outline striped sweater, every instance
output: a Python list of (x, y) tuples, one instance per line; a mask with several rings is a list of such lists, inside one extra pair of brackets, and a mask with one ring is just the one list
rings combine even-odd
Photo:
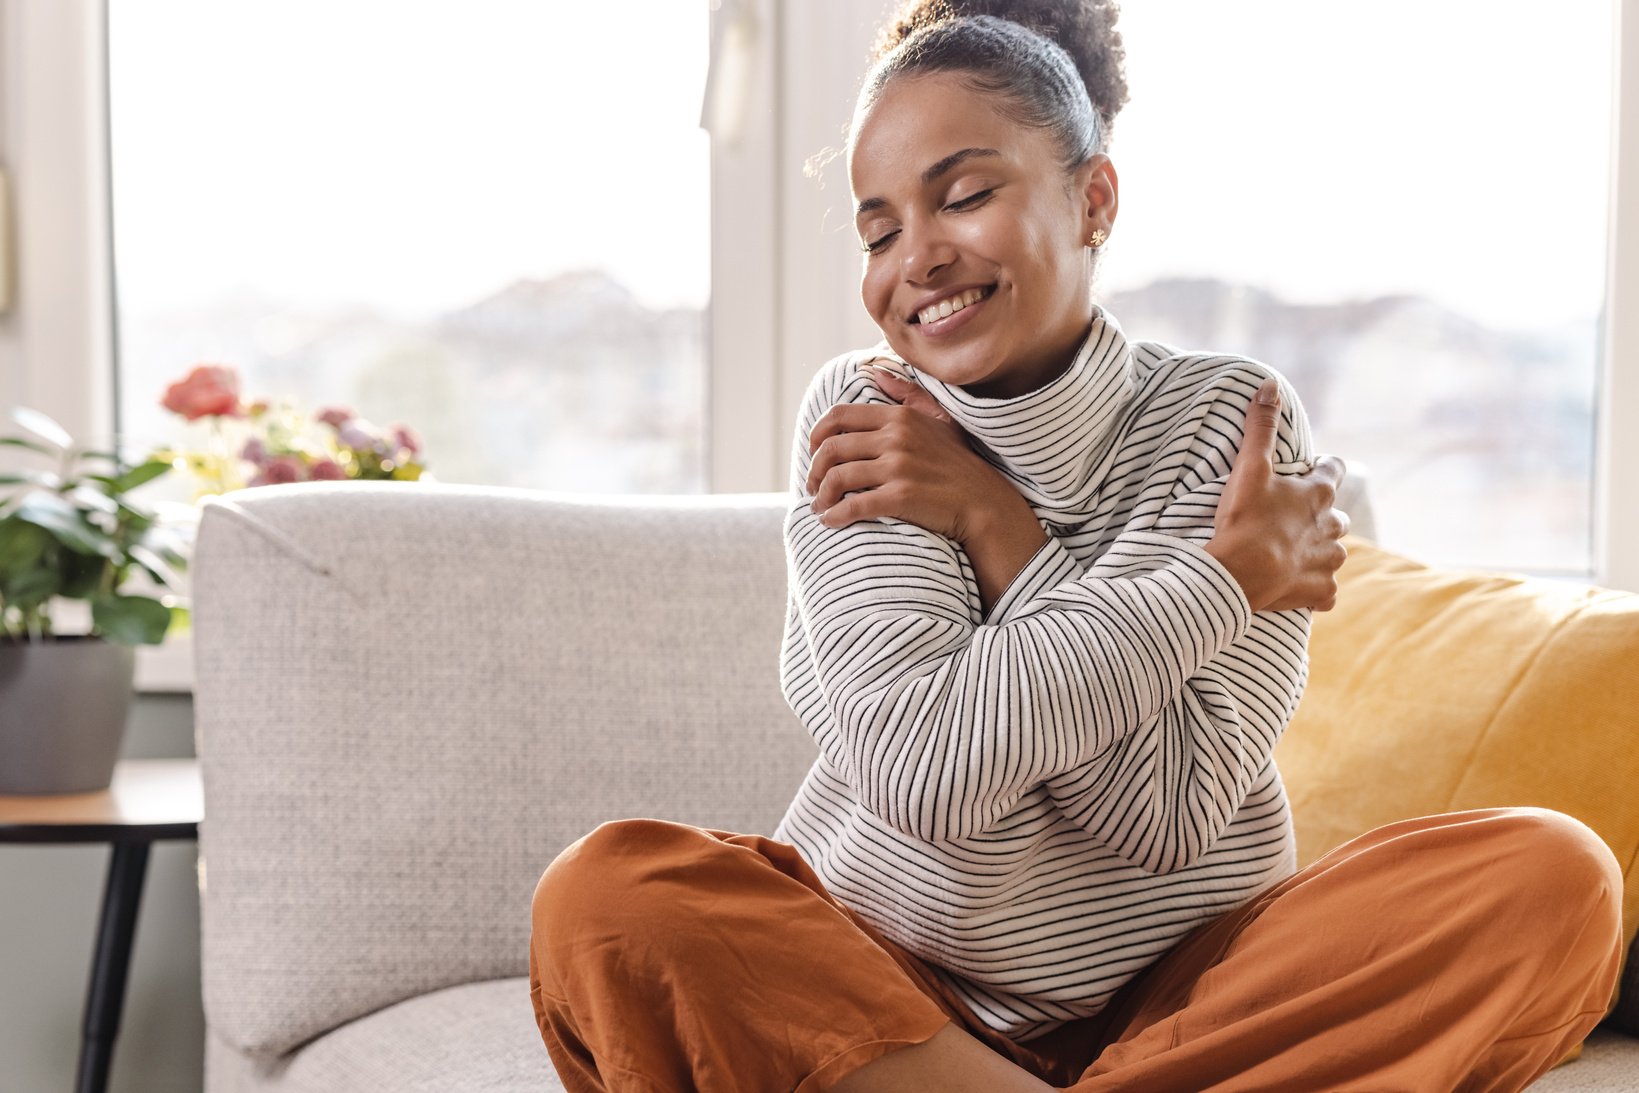
[[(1035, 391), (1009, 399), (980, 398), (898, 362), (972, 437), (977, 448), (1031, 503), (1049, 538), (985, 614), (972, 565), (957, 542), (892, 517), (826, 529), (810, 509), (808, 434), (833, 404), (890, 402), (858, 364), (894, 355), (884, 345), (834, 358), (814, 376), (800, 411), (792, 458), (792, 502), (784, 524), (790, 591), (781, 660), (782, 691), (821, 751), (774, 836), (795, 845), (831, 892), (899, 944), (931, 962), (988, 1026), (1021, 1041), (1102, 1009), (1116, 990), (1190, 931), (1294, 872), (1295, 856), (1287, 799), (1271, 754), (1305, 683), (1309, 611), (1253, 612), (1233, 577), (1204, 550), (1251, 399), (1272, 369), (1241, 357), (1184, 353), (1160, 343), (1127, 342), (1114, 318), (1096, 310), (1089, 335), (1067, 372)], [(1311, 459), (1311, 436), (1297, 396), (1283, 380), (1276, 469), (1290, 474)]]

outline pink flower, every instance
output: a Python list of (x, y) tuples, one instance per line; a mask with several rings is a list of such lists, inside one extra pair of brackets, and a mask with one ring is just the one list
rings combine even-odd
[(302, 481), (305, 477), (301, 462), (294, 456), (281, 456), (270, 461), (259, 476), (260, 484), (284, 484)]
[(314, 481), (329, 481), (344, 480), (346, 475), (343, 469), (334, 461), (328, 458), (320, 458), (310, 469), (310, 478)]
[(240, 453), (240, 458), (255, 465), (261, 466), (267, 459), (267, 452), (263, 441), (255, 436), (247, 439)]
[(190, 421), (207, 416), (239, 416), (239, 378), (231, 367), (216, 365), (198, 365), (182, 380), (172, 384), (168, 387), (161, 401), (163, 407), (181, 415)]
[(402, 424), (398, 424), (393, 427), (393, 439), (398, 448), (406, 450), (412, 458), (421, 452), (421, 440), (409, 426)]
[(368, 422), (356, 418), (343, 423), (337, 430), (339, 443), (347, 447), (360, 451), (374, 451), (380, 439)]
[(354, 412), (344, 407), (328, 407), (321, 411), (317, 416), (316, 420), (332, 427), (338, 429), (355, 417)]

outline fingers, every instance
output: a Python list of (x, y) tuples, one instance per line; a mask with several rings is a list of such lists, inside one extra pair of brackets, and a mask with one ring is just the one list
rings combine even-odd
[(843, 463), (835, 467), (825, 476), (811, 503), (811, 510), (820, 515), (822, 523), (830, 523), (825, 518), (852, 493), (875, 488), (884, 484), (883, 469), (874, 461), (867, 460)]
[(898, 407), (870, 404), (846, 403), (833, 406), (823, 414), (809, 435), (809, 450), (811, 454), (827, 439), (839, 434), (879, 428), (891, 420), (893, 415), (899, 412)]
[(1318, 581), (1318, 589), (1310, 605), (1317, 611), (1331, 611), (1336, 605), (1339, 588), (1336, 576), (1337, 571), (1342, 567), (1348, 556), (1347, 548), (1340, 542), (1333, 540), (1326, 552), (1326, 565), (1330, 567), (1330, 572)]
[(1348, 549), (1340, 542), (1334, 539), (1317, 548), (1311, 553), (1304, 577), (1273, 608), (1277, 610), (1308, 608), (1318, 611), (1330, 611), (1336, 606), (1339, 590), (1337, 574), (1348, 558)]
[(877, 367), (865, 365), (861, 368), (872, 376), (884, 393), (902, 405), (941, 421), (951, 421), (950, 416), (925, 389), (916, 383)]
[(1260, 472), (1264, 475), (1271, 474), (1279, 421), (1280, 399), (1277, 381), (1270, 379), (1264, 382), (1248, 407), (1241, 444), (1231, 471), (1231, 476)]
[(1346, 475), (1346, 465), (1342, 459), (1332, 455), (1320, 455), (1314, 460), (1312, 470), (1308, 472), (1309, 476), (1327, 483), (1335, 490), (1340, 487)]
[(1350, 520), (1347, 513), (1334, 507), (1325, 512), (1318, 522), (1322, 532), (1334, 540), (1342, 538), (1348, 534), (1350, 526)]
[(805, 485), (806, 493), (815, 494), (826, 479), (835, 469), (855, 461), (873, 459), (882, 453), (884, 442), (881, 433), (870, 431), (834, 433), (824, 438), (814, 450)]
[(825, 510), (818, 518), (821, 524), (832, 529), (840, 528), (857, 521), (904, 514), (907, 496), (903, 483), (888, 482), (869, 488), (863, 488), (850, 492)]

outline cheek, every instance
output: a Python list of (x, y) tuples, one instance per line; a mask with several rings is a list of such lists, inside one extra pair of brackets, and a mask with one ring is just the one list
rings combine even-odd
[(860, 290), (862, 302), (868, 314), (881, 327), (890, 305), (892, 296), (893, 280), (882, 260), (866, 261), (862, 270)]

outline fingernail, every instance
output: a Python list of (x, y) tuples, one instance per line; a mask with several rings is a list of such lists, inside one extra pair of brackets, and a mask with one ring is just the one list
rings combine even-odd
[(1279, 400), (1278, 385), (1271, 381), (1267, 381), (1260, 387), (1257, 397), (1257, 401), (1262, 404), (1269, 405), (1277, 404)]

